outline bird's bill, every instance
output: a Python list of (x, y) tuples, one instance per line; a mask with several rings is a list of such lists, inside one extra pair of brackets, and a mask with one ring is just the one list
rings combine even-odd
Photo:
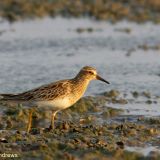
[(110, 84), (110, 83), (98, 75), (97, 74), (96, 79), (104, 82), (106, 82), (104, 83)]

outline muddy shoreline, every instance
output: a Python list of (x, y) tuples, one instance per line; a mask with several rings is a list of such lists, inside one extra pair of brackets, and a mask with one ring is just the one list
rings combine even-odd
[(78, 0), (74, 1), (70, 0), (61, 0), (57, 1), (53, 0), (41, 1), (33, 1), (23, 0), (19, 1), (15, 0), (6, 0), (0, 2), (0, 16), (7, 20), (11, 22), (18, 20), (27, 19), (31, 19), (37, 17), (51, 16), (52, 17), (59, 15), (66, 17), (84, 17), (82, 16), (89, 17), (99, 20), (107, 20), (111, 22), (115, 22), (126, 19), (130, 21), (134, 21), (140, 23), (148, 21), (151, 21), (155, 23), (159, 23), (160, 21), (160, 16), (159, 12), (160, 8), (160, 2), (156, 0), (143, 0), (139, 1), (139, 0), (132, 1), (126, 0), (127, 1), (121, 0), (117, 1), (111, 0)]
[[(47, 127), (49, 124), (50, 113), (39, 110), (36, 111), (33, 116), (33, 127), (30, 134), (25, 133), (25, 128), (27, 121), (28, 110), (25, 109), (21, 106), (17, 106), (13, 108), (6, 108), (3, 103), (4, 110), (0, 117), (1, 121), (0, 128), (0, 146), (1, 150), (0, 153), (10, 153), (17, 154), (20, 159), (31, 159), (35, 158), (42, 159), (64, 159), (68, 160), (73, 159), (80, 159), (91, 160), (93, 157), (99, 159), (108, 159), (112, 158), (113, 160), (120, 159), (127, 160), (129, 155), (130, 160), (155, 158), (153, 159), (157, 160), (160, 158), (159, 151), (151, 151), (144, 156), (145, 153), (140, 153), (127, 151), (127, 146), (132, 148), (137, 147), (144, 148), (150, 145), (154, 147), (159, 146), (160, 126), (160, 121), (159, 117), (150, 117), (130, 115), (123, 115), (124, 110), (112, 107), (113, 104), (120, 104), (124, 106), (131, 102), (126, 98), (122, 98), (121, 93), (115, 90), (112, 90), (93, 97), (84, 97), (76, 104), (74, 106), (59, 113), (56, 119), (56, 126), (55, 130), (49, 132), (41, 128)], [(152, 95), (148, 93), (138, 93), (132, 92), (132, 101), (137, 100), (137, 96), (143, 96), (152, 101)]]

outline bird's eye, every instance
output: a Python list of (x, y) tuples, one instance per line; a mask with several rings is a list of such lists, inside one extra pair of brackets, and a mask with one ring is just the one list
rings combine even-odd
[(90, 71), (88, 73), (92, 74), (94, 73)]

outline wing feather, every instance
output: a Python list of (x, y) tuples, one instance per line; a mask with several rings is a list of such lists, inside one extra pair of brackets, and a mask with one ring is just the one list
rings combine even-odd
[(46, 85), (41, 86), (41, 87), (24, 92), (16, 95), (10, 94), (1, 94), (2, 98), (1, 100), (8, 100), (25, 101), (36, 101), (51, 100), (55, 99), (60, 96), (62, 97), (66, 95), (66, 94), (70, 92), (70, 84), (69, 80), (63, 80), (61, 81), (60, 81)]

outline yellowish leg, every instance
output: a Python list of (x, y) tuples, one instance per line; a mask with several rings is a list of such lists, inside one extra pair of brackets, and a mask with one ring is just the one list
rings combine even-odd
[(32, 116), (33, 110), (31, 110), (33, 109), (29, 110), (29, 114), (27, 128), (27, 133), (29, 133), (31, 128), (32, 122)]
[(54, 129), (55, 125), (54, 127), (54, 120), (55, 116), (58, 111), (52, 111), (51, 118), (51, 123), (49, 129)]

